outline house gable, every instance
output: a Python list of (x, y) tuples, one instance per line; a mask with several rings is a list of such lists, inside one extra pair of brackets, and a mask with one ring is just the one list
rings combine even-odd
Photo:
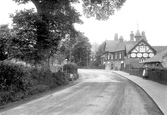
[(137, 44), (136, 42), (136, 46), (135, 44), (128, 53), (130, 56), (128, 57), (133, 58), (148, 58), (152, 57), (156, 54), (156, 50), (149, 44), (143, 39), (141, 39)]

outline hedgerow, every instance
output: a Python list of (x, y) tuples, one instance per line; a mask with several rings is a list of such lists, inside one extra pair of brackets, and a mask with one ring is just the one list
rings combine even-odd
[(63, 67), (63, 71), (64, 69), (65, 73), (69, 74), (73, 74), (75, 80), (79, 78), (78, 71), (78, 66), (74, 63), (68, 63), (70, 64), (65, 64)]
[(64, 73), (60, 71), (56, 73), (52, 73), (50, 70), (44, 69), (39, 69), (32, 67), (26, 67), (21, 65), (17, 65), (13, 63), (5, 62), (0, 62), (0, 106), (26, 98), (32, 95), (52, 89), (62, 85), (68, 84), (69, 82), (67, 77)]

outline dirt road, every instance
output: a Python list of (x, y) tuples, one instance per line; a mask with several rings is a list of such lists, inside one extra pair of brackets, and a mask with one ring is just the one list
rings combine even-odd
[(9, 110), (5, 111), (2, 113), (0, 113), (0, 115), (163, 115), (156, 105), (146, 94), (146, 93), (133, 83), (122, 77), (111, 72), (112, 71), (98, 70), (79, 70), (79, 71), (81, 75), (81, 82), (76, 85), (52, 94), (48, 94), (48, 95), (44, 97), (28, 103)]

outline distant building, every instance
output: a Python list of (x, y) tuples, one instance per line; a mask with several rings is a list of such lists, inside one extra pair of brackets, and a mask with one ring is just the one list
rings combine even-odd
[(138, 29), (135, 34), (135, 36), (131, 30), (130, 39), (129, 41), (125, 41), (123, 37), (121, 35), (118, 39), (118, 34), (115, 34), (114, 39), (115, 40), (106, 40), (104, 43), (104, 50), (105, 52), (103, 56), (102, 57), (102, 64), (106, 65), (105, 66), (105, 69), (110, 70), (110, 69), (119, 70), (127, 68), (139, 68), (143, 66), (143, 62), (148, 59), (153, 57), (158, 53), (164, 50), (166, 46), (165, 47), (161, 46), (151, 46), (148, 42), (144, 31), (141, 35)]
[(153, 68), (167, 68), (167, 47), (165, 50), (159, 53), (153, 57), (146, 60), (145, 59), (144, 65), (145, 63), (148, 67)]

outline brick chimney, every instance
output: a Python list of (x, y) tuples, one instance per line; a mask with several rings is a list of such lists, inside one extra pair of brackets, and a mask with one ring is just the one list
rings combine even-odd
[(142, 30), (142, 38), (147, 41), (145, 34), (144, 30), (143, 32)]
[(118, 41), (118, 34), (116, 33), (115, 32), (114, 41)]
[(120, 36), (119, 41), (119, 42), (123, 42), (124, 40), (123, 36)]
[(132, 30), (130, 36), (130, 41), (132, 41), (133, 43), (134, 39), (134, 35)]

